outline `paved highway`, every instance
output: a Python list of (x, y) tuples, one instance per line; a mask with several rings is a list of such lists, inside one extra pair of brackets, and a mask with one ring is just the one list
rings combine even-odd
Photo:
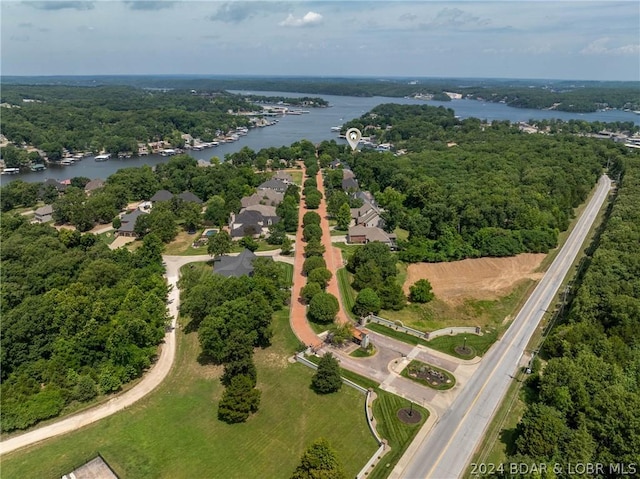
[(558, 255), (501, 340), (495, 344), (483, 359), (479, 368), (454, 402), (411, 456), (402, 458), (391, 476), (409, 479), (445, 479), (462, 477), (494, 414), (505, 394), (524, 351), (545, 312), (549, 307), (578, 253), (593, 223), (611, 188), (611, 180), (603, 175), (599, 181), (594, 195)]

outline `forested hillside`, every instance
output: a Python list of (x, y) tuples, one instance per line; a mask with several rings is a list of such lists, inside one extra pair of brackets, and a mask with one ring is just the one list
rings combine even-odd
[(448, 261), (481, 256), (509, 256), (524, 252), (545, 252), (556, 246), (558, 233), (566, 229), (573, 215), (573, 209), (584, 201), (605, 166), (628, 154), (627, 149), (615, 143), (565, 134), (549, 135), (524, 133), (508, 122), (481, 123), (478, 119), (457, 120), (450, 109), (421, 106), (388, 105), (381, 105), (347, 125), (361, 128), (365, 135), (375, 135), (378, 142), (388, 141), (408, 152), (404, 155), (367, 151), (343, 156), (352, 167), (362, 188), (371, 190), (385, 211), (386, 228), (391, 231), (399, 226), (409, 232), (408, 242), (399, 242), (399, 258), (407, 262), (429, 261)]
[(41, 420), (58, 415), (68, 405), (89, 400), (98, 395), (119, 390), (123, 384), (139, 376), (152, 362), (165, 329), (167, 286), (162, 276), (161, 255), (162, 243), (153, 234), (146, 237), (143, 245), (134, 254), (124, 249), (112, 251), (94, 235), (65, 230), (58, 231), (50, 226), (26, 223), (24, 217), (2, 214), (1, 282), (2, 332), (1, 344), (2, 382), (1, 386), (2, 432), (25, 428)]
[(99, 152), (103, 149), (114, 154), (127, 151), (137, 154), (139, 142), (144, 143), (161, 140), (168, 140), (176, 147), (185, 145), (180, 133), (188, 133), (205, 141), (212, 141), (218, 131), (224, 132), (237, 126), (246, 126), (250, 123), (246, 117), (230, 115), (227, 111), (250, 110), (254, 109), (253, 105), (234, 95), (222, 92), (204, 96), (194, 95), (187, 91), (151, 91), (122, 86), (88, 87), (3, 85), (1, 99), (4, 106), (2, 112), (1, 133), (10, 141), (17, 145), (27, 144), (42, 149), (52, 161), (62, 158), (62, 150)]
[(628, 476), (631, 464), (637, 465), (629, 477), (639, 474), (640, 430), (640, 275), (640, 158), (626, 160), (626, 168), (619, 193), (611, 212), (606, 228), (594, 253), (566, 319), (554, 329), (544, 345), (544, 351), (550, 358), (542, 373), (537, 373), (527, 382), (534, 394), (519, 425), (514, 462), (537, 463), (562, 463), (566, 471), (567, 463), (605, 464), (605, 473), (598, 477), (618, 478), (624, 475), (619, 467), (610, 468), (609, 464), (625, 464)]

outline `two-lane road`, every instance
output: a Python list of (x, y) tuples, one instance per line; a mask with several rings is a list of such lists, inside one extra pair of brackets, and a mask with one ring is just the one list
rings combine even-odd
[(410, 458), (403, 457), (391, 476), (409, 479), (445, 479), (462, 477), (475, 450), (480, 443), (487, 428), (510, 383), (523, 353), (545, 312), (549, 307), (582, 246), (591, 227), (611, 188), (611, 180), (603, 175), (599, 181), (595, 192), (572, 232), (545, 275), (527, 301), (502, 339), (496, 343), (484, 358), (479, 368), (449, 409), (441, 418)]

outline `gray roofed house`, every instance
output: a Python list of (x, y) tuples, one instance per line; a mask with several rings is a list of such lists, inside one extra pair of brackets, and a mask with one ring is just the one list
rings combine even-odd
[(266, 181), (257, 187), (258, 190), (270, 189), (281, 193), (285, 193), (288, 187), (287, 183), (281, 180), (277, 179), (271, 179)]
[(90, 181), (86, 184), (84, 189), (85, 193), (89, 194), (94, 191), (103, 187), (104, 187), (105, 183), (104, 180), (100, 179), (95, 179)]
[(46, 205), (35, 210), (34, 215), (35, 213), (34, 220), (39, 223), (44, 223), (48, 222), (52, 220), (53, 206), (51, 205)]
[(39, 194), (37, 194), (41, 197), (47, 187), (51, 186), (55, 187), (58, 193), (63, 193), (67, 189), (68, 185), (61, 183), (54, 179), (49, 178), (43, 182), (39, 189)]
[(275, 212), (275, 208), (270, 206), (262, 205), (255, 205), (250, 207), (242, 209), (237, 215), (233, 214), (231, 216), (229, 227), (232, 238), (237, 238), (247, 236), (251, 236), (256, 237), (268, 234), (270, 226), (279, 222), (280, 219)]
[(225, 277), (239, 277), (245, 275), (252, 276), (254, 269), (252, 262), (257, 256), (248, 249), (244, 249), (238, 256), (222, 256), (214, 261), (213, 272)]
[(358, 190), (359, 186), (357, 181), (354, 176), (349, 178), (344, 178), (342, 181), (342, 187), (343, 191), (354, 190)]
[(353, 171), (347, 168), (344, 168), (343, 171), (343, 179), (351, 178), (355, 178), (355, 175)]
[(127, 236), (132, 237), (137, 236), (134, 230), (135, 225), (139, 216), (147, 214), (147, 213), (139, 209), (136, 209), (130, 213), (123, 215), (121, 219), (121, 225), (116, 232), (116, 236)]
[(166, 190), (158, 190), (150, 199), (151, 202), (164, 201), (168, 201), (172, 199), (174, 195), (170, 192)]
[(329, 165), (331, 169), (335, 169), (339, 168), (342, 164), (340, 160), (336, 159), (334, 159)]
[(274, 175), (272, 179), (275, 179), (280, 180), (287, 184), (293, 184), (293, 178), (289, 173), (279, 170)]
[(265, 205), (276, 206), (282, 202), (285, 194), (269, 189), (265, 189), (257, 192), (252, 195), (241, 199), (241, 206), (244, 208), (255, 205), (261, 204)]
[(191, 192), (189, 191), (185, 191), (176, 196), (180, 197), (179, 198), (186, 202), (193, 202), (198, 204), (202, 204), (203, 202), (201, 199)]

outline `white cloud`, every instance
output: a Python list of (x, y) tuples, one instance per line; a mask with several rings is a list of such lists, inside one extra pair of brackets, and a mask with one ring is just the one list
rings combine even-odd
[(611, 38), (603, 37), (593, 41), (580, 51), (581, 54), (586, 55), (636, 55), (640, 54), (640, 44), (629, 44), (612, 48), (608, 46)]
[(291, 27), (298, 27), (315, 26), (320, 24), (323, 20), (323, 16), (321, 14), (314, 12), (310, 11), (300, 18), (296, 18), (293, 14), (289, 14), (286, 19), (279, 23), (280, 26)]

